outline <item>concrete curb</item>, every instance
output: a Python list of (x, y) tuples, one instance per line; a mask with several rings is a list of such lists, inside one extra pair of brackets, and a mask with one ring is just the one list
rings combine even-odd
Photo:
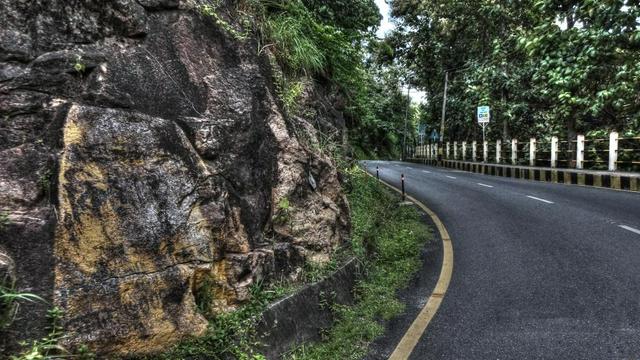
[(609, 172), (559, 168), (547, 168), (497, 164), (482, 163), (453, 160), (444, 160), (440, 161), (418, 158), (406, 159), (407, 162), (437, 166), (488, 175), (507, 177), (564, 184), (570, 184), (584, 186), (590, 186), (637, 192), (640, 192), (640, 174), (634, 173)]
[(306, 286), (294, 293), (270, 305), (262, 314), (262, 318), (257, 327), (259, 350), (269, 359), (279, 359), (297, 345), (320, 339), (321, 331), (330, 328), (335, 320), (331, 305), (351, 305), (354, 301), (353, 290), (357, 282), (362, 276), (360, 263), (356, 258), (352, 259), (328, 277), (320, 281)]

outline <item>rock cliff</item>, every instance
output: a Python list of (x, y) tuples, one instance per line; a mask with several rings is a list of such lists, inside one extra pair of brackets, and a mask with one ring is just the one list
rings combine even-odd
[[(285, 115), (274, 91), (271, 63), (265, 54), (258, 55), (256, 39), (239, 40), (197, 11), (197, 3), (175, 0), (83, 0), (0, 1), (0, 162), (0, 270), (6, 286), (14, 278), (18, 290), (37, 293), (51, 304), (23, 304), (3, 337), (5, 350), (20, 339), (41, 335), (46, 326), (46, 309), (54, 305), (62, 309), (67, 346), (86, 344), (99, 353), (155, 352), (184, 337), (203, 333), (208, 322), (196, 309), (196, 299), (207, 299), (214, 311), (226, 311), (246, 300), (253, 282), (292, 275), (307, 261), (325, 261), (349, 234), (348, 207), (340, 187), (335, 165), (328, 156), (310, 150), (319, 129), (342, 132), (344, 124), (319, 91), (308, 96), (306, 103), (314, 120)], [(233, 22), (233, 4), (227, 4), (229, 21)]]

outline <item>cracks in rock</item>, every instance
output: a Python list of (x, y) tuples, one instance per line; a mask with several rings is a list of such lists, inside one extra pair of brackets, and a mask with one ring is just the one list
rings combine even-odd
[[(198, 189), (199, 185), (200, 186), (199, 182), (198, 184), (194, 185), (193, 189), (192, 189), (186, 194), (180, 198), (179, 202), (179, 206), (182, 207), (185, 200), (189, 197), (195, 194)], [(191, 214), (191, 210), (190, 209), (188, 216), (189, 214), (189, 218)]]
[(164, 75), (172, 81), (178, 91), (181, 93), (183, 98), (188, 102), (194, 111), (196, 113), (202, 117), (206, 116), (200, 112), (196, 109), (195, 105), (189, 98), (182, 88), (178, 83), (164, 68), (163, 64), (158, 60), (156, 56), (151, 53), (148, 49), (143, 47), (143, 49), (149, 56), (153, 60), (158, 64), (159, 68)]
[(145, 272), (135, 272), (128, 274), (119, 276), (115, 276), (107, 278), (100, 280), (100, 282), (108, 282), (121, 280), (131, 278), (133, 277), (150, 276), (165, 272), (179, 266), (186, 265), (198, 266), (209, 265), (213, 264), (216, 261), (200, 260), (191, 260), (189, 261), (181, 262), (172, 264), (155, 271)]
[(179, 6), (179, 2), (176, 0), (176, 1), (175, 5), (157, 4), (159, 5), (155, 6), (145, 5), (142, 1), (138, 0), (135, 0), (136, 3), (145, 9), (145, 11), (152, 13), (173, 12), (178, 11), (180, 10)]

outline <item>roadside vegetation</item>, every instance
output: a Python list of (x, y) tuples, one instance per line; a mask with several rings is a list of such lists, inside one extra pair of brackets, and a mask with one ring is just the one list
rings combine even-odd
[[(319, 134), (325, 144), (320, 150), (331, 154), (340, 166), (345, 179), (344, 184), (352, 210), (353, 232), (351, 242), (334, 254), (330, 262), (321, 266), (308, 266), (300, 283), (259, 284), (253, 287), (251, 301), (234, 312), (210, 317), (210, 326), (205, 336), (185, 341), (163, 354), (148, 359), (224, 358), (261, 359), (254, 333), (259, 317), (269, 303), (290, 293), (303, 284), (320, 280), (341, 266), (344, 260), (356, 256), (362, 263), (367, 276), (356, 288), (357, 302), (353, 307), (336, 306), (337, 324), (323, 335), (323, 341), (317, 344), (305, 344), (291, 352), (290, 359), (354, 359), (363, 357), (369, 343), (384, 331), (381, 321), (399, 314), (404, 307), (396, 298), (396, 291), (405, 286), (420, 264), (420, 249), (431, 236), (414, 207), (399, 206), (397, 197), (357, 167), (348, 164), (347, 157), (386, 158), (399, 156), (405, 116), (409, 117), (408, 132), (414, 131), (414, 120), (419, 112), (414, 108), (408, 110), (409, 98), (401, 92), (402, 81), (407, 76), (394, 60), (393, 48), (385, 41), (374, 36), (381, 17), (374, 0), (244, 0), (231, 10), (218, 1), (204, 1), (200, 7), (201, 14), (208, 16), (230, 36), (239, 41), (246, 41), (251, 30), (259, 40), (257, 52), (269, 56), (274, 70), (274, 80), (279, 97), (288, 116), (310, 117), (299, 104), (302, 94), (316, 83), (321, 83), (344, 103), (343, 111), (349, 132), (350, 150), (339, 148), (329, 134)], [(286, 199), (277, 205), (283, 215), (274, 221), (286, 222), (289, 205)], [(226, 19), (239, 19), (235, 23)]]
[(445, 140), (477, 140), (481, 138), (481, 128), (475, 123), (474, 112), (477, 105), (491, 105), (493, 123), (488, 129), (489, 139), (501, 139), (555, 136), (573, 141), (578, 133), (591, 137), (599, 131), (605, 134), (613, 129), (628, 137), (640, 135), (640, 25), (640, 4), (636, 1), (568, 1), (546, 0), (502, 1), (434, 0), (418, 2), (411, 0), (395, 0), (390, 2), (399, 26), (387, 39), (402, 64), (413, 72), (413, 85), (424, 89), (430, 101), (421, 108), (421, 122), (439, 131), (444, 90), (445, 71), (448, 75), (448, 94)]
[(383, 333), (384, 328), (380, 320), (388, 320), (400, 314), (403, 310), (403, 304), (397, 299), (397, 291), (406, 286), (421, 264), (420, 251), (424, 244), (432, 238), (430, 230), (420, 218), (420, 214), (413, 206), (400, 206), (398, 197), (378, 181), (367, 175), (360, 169), (355, 167), (349, 171), (349, 179), (351, 190), (348, 195), (352, 209), (353, 232), (351, 242), (353, 253), (361, 260), (366, 274), (363, 280), (359, 282), (355, 290), (357, 302), (352, 306), (335, 306), (338, 322), (325, 333), (321, 342), (316, 344), (305, 344), (296, 349), (289, 355), (289, 359), (296, 360), (346, 359), (360, 359), (366, 355), (368, 344)]
[[(410, 106), (409, 97), (401, 90), (408, 74), (395, 59), (395, 51), (388, 40), (376, 38), (375, 32), (381, 20), (381, 15), (374, 0), (242, 0), (231, 10), (221, 0), (201, 0), (199, 8), (202, 14), (209, 17), (230, 36), (239, 41), (247, 40), (251, 31), (259, 41), (257, 52), (271, 57), (274, 68), (274, 79), (277, 91), (284, 108), (291, 115), (310, 117), (298, 105), (303, 93), (315, 84), (321, 84), (339, 99), (349, 133), (351, 155), (360, 158), (397, 158), (400, 154), (405, 125), (404, 121), (407, 116), (407, 134), (413, 134), (419, 109)], [(232, 22), (224, 19), (241, 19)]]
[[(94, 359), (94, 354), (91, 353), (86, 346), (81, 346), (73, 351), (62, 346), (60, 342), (64, 336), (64, 332), (61, 324), (61, 320), (63, 313), (60, 308), (53, 306), (47, 312), (47, 317), (49, 321), (48, 333), (42, 338), (29, 341), (24, 341), (19, 344), (21, 348), (19, 353), (7, 358), (11, 360), (49, 360), (66, 358), (82, 360), (89, 360)], [(6, 285), (0, 285), (0, 330), (6, 329), (11, 324), (15, 317), (21, 304), (28, 303), (37, 303), (48, 304), (44, 299), (34, 294), (25, 292), (18, 292), (12, 287)]]
[(413, 206), (401, 206), (399, 197), (358, 167), (345, 169), (347, 195), (351, 204), (353, 226), (351, 242), (338, 251), (329, 263), (322, 266), (311, 266), (304, 269), (303, 280), (297, 283), (277, 282), (270, 284), (257, 284), (252, 287), (251, 300), (236, 311), (212, 316), (207, 333), (202, 337), (186, 340), (162, 354), (143, 358), (147, 360), (167, 360), (197, 358), (222, 359), (230, 357), (241, 360), (259, 360), (265, 358), (258, 352), (259, 344), (255, 330), (262, 313), (270, 303), (294, 291), (304, 284), (319, 281), (336, 270), (348, 259), (355, 257), (360, 260), (365, 276), (355, 287), (356, 301), (353, 306), (332, 305), (337, 319), (335, 326), (324, 333), (321, 342), (314, 344), (302, 344), (287, 356), (290, 360), (335, 359), (359, 359), (366, 355), (368, 344), (383, 333), (384, 327), (380, 320), (388, 320), (402, 312), (403, 304), (397, 299), (397, 291), (405, 286), (421, 265), (421, 249), (432, 237), (430, 230), (420, 217), (420, 213)]
[[(345, 165), (347, 158), (386, 158), (399, 156), (405, 119), (409, 118), (407, 133), (413, 132), (417, 109), (408, 107), (411, 101), (402, 91), (402, 84), (407, 75), (394, 59), (394, 51), (388, 41), (376, 38), (375, 33), (381, 17), (374, 0), (244, 0), (236, 2), (230, 10), (228, 2), (218, 0), (201, 0), (196, 10), (203, 16), (209, 16), (218, 27), (236, 41), (246, 41), (253, 37), (260, 39), (256, 52), (269, 56), (275, 69), (274, 82), (284, 109), (290, 115), (309, 117), (298, 104), (303, 93), (315, 84), (321, 84), (340, 102), (349, 133), (350, 148), (336, 150), (330, 134), (322, 134), (318, 151), (331, 152), (344, 169), (345, 185), (353, 212), (353, 232), (351, 242), (333, 256), (330, 262), (322, 266), (308, 266), (300, 283), (256, 284), (251, 290), (251, 300), (234, 312), (209, 317), (210, 324), (205, 336), (187, 340), (161, 354), (146, 359), (186, 359), (190, 358), (258, 360), (264, 357), (256, 351), (253, 333), (260, 315), (269, 303), (293, 291), (302, 284), (317, 281), (338, 268), (345, 259), (355, 256), (361, 261), (366, 272), (365, 280), (357, 285), (357, 303), (350, 307), (334, 307), (338, 320), (335, 327), (326, 332), (321, 343), (304, 345), (290, 354), (291, 359), (356, 358), (365, 354), (368, 343), (383, 332), (380, 320), (388, 319), (402, 311), (402, 305), (396, 298), (396, 291), (405, 285), (420, 264), (420, 248), (430, 236), (417, 211), (411, 207), (399, 206), (397, 198), (358, 168)], [(92, 358), (92, 354), (82, 346), (75, 354), (59, 345), (64, 334), (60, 325), (61, 314), (58, 308), (50, 310), (50, 333), (41, 339), (23, 343), (23, 351), (12, 359)], [(3, 301), (19, 302), (36, 300), (29, 294), (14, 294), (8, 291), (2, 293)], [(287, 221), (288, 201), (277, 204), (284, 215), (279, 221)], [(0, 230), (10, 225), (8, 216), (0, 212)], [(82, 59), (78, 58), (73, 68), (79, 73), (85, 72)]]

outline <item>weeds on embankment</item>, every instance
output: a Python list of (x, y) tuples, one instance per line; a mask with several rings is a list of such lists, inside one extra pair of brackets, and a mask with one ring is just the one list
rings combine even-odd
[(430, 230), (420, 218), (420, 213), (413, 207), (399, 206), (399, 198), (376, 180), (368, 176), (360, 168), (353, 168), (348, 172), (351, 190), (348, 195), (352, 211), (353, 232), (351, 241), (354, 252), (363, 262), (366, 276), (356, 287), (356, 304), (352, 306), (339, 306), (335, 308), (338, 320), (332, 329), (328, 330), (320, 343), (303, 345), (293, 351), (288, 358), (292, 360), (339, 359), (360, 359), (366, 355), (368, 344), (383, 333), (384, 329), (379, 320), (387, 320), (402, 312), (404, 306), (397, 298), (396, 294), (399, 289), (404, 288), (421, 265), (420, 251), (426, 241), (432, 238)]

